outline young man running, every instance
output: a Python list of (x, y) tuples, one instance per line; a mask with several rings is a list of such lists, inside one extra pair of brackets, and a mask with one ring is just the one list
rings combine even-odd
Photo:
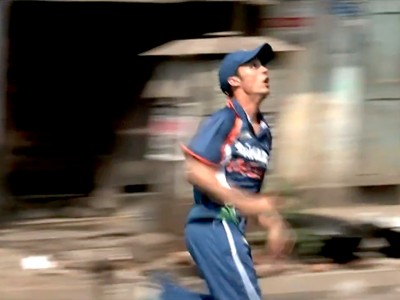
[(266, 65), (274, 56), (273, 50), (268, 43), (250, 51), (238, 51), (228, 54), (221, 63), (219, 73), (220, 88), (228, 97), (227, 105), (213, 114), (204, 121), (188, 145), (182, 146), (186, 157), (186, 171), (187, 179), (194, 187), (194, 204), (189, 214), (185, 230), (185, 241), (189, 251), (206, 282), (210, 295), (195, 294), (172, 284), (164, 284), (161, 299), (170, 300), (197, 300), (201, 299), (230, 300), (257, 300), (262, 298), (249, 246), (244, 236), (247, 217), (253, 216), (259, 218), (261, 224), (269, 230), (269, 248), (278, 253), (284, 248), (284, 233), (286, 224), (275, 209), (273, 199), (259, 193), (267, 168), (272, 145), (272, 138), (270, 130), (260, 111), (260, 105), (270, 92), (269, 75)]

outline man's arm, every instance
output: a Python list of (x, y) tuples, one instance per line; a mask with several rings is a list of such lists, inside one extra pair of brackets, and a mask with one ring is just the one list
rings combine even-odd
[(189, 155), (186, 155), (186, 178), (191, 184), (196, 186), (205, 193), (211, 196), (212, 199), (222, 204), (226, 204), (234, 206), (237, 209), (244, 215), (248, 216), (257, 215), (267, 212), (273, 215), (277, 214), (271, 199), (263, 195), (249, 193), (236, 188), (231, 188), (225, 187), (218, 181), (216, 168), (212, 167)]
[(236, 188), (231, 188), (227, 185), (225, 186), (217, 179), (218, 169), (224, 157), (224, 147), (232, 133), (235, 133), (237, 122), (235, 112), (230, 109), (226, 108), (215, 113), (202, 122), (196, 133), (187, 145), (181, 145), (186, 157), (186, 176), (189, 182), (210, 196), (210, 198), (222, 204), (232, 205), (243, 215), (257, 215), (266, 211), (273, 212), (273, 202), (262, 195), (252, 194)]

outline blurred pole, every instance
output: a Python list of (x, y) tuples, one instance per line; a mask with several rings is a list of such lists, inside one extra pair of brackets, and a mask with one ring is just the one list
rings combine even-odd
[[(328, 115), (330, 119), (328, 131), (330, 137), (329, 142), (325, 145), (328, 151), (325, 177), (331, 183), (338, 184), (355, 184), (357, 166), (356, 162), (360, 136), (361, 132), (361, 114), (363, 94), (362, 73), (360, 62), (360, 28), (362, 24), (361, 9), (360, 5), (354, 1), (331, 0), (331, 5), (329, 9), (330, 14), (329, 39), (326, 44), (329, 57), (327, 57), (330, 63), (329, 90), (332, 97), (332, 107), (335, 111)], [(337, 6), (335, 8), (332, 3)]]
[(329, 86), (331, 70), (331, 66), (329, 58), (328, 48), (327, 46), (329, 42), (332, 32), (331, 31), (331, 21), (330, 17), (328, 13), (329, 9), (329, 0), (319, 0), (314, 3), (318, 6), (317, 11), (318, 15), (316, 19), (315, 30), (315, 40), (313, 49), (312, 60), (312, 65), (311, 70), (313, 74), (311, 90), (318, 92), (326, 92), (329, 90)]

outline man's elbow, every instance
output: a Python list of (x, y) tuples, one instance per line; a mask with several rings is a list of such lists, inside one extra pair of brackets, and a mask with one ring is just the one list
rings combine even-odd
[(186, 174), (186, 180), (189, 184), (193, 185), (197, 185), (197, 181), (194, 175), (192, 174)]
[(194, 158), (188, 157), (186, 158), (185, 169), (185, 177), (188, 182), (193, 185), (198, 185), (202, 186), (204, 184), (204, 180), (208, 182), (209, 178), (213, 172), (209, 168), (209, 167), (200, 162)]

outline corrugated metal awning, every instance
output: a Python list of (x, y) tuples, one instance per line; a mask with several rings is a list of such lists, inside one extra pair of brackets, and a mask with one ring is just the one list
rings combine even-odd
[[(40, 1), (51, 2), (109, 2), (132, 3), (174, 3), (195, 2), (221, 2), (225, 0), (38, 0)], [(227, 2), (245, 2), (250, 4), (263, 5), (275, 4), (275, 3), (279, 1), (269, 0), (226, 0), (224, 1)], [(15, 1), (27, 1), (25, 0), (12, 0)], [(32, 0), (32, 2), (34, 1), (36, 0)]]
[(291, 52), (304, 50), (304, 48), (272, 37), (256, 36), (227, 36), (225, 37), (215, 37), (194, 39), (178, 40), (173, 41), (160, 46), (143, 53), (140, 55), (147, 56), (186, 56), (212, 54), (224, 54), (241, 49), (253, 49), (264, 43), (268, 43), (271, 45), (275, 52)]
[[(193, 59), (168, 59), (160, 64), (154, 71), (153, 75), (144, 88), (142, 95), (143, 98), (187, 98), (193, 96), (194, 89), (203, 87), (202, 92), (215, 90), (215, 92), (222, 95), (217, 84), (217, 73), (220, 60), (214, 57), (209, 60), (205, 59), (201, 60)], [(223, 32), (224, 37), (218, 37), (218, 33), (207, 34), (208, 38), (193, 39), (185, 40), (177, 40), (163, 45), (141, 54), (144, 56), (150, 56), (189, 57), (201, 54), (212, 54), (223, 55), (238, 49), (252, 49), (266, 42), (271, 44), (276, 52), (294, 52), (304, 50), (302, 47), (277, 39), (269, 37), (257, 37), (237, 36), (238, 32)], [(217, 98), (214, 94), (210, 97)]]

